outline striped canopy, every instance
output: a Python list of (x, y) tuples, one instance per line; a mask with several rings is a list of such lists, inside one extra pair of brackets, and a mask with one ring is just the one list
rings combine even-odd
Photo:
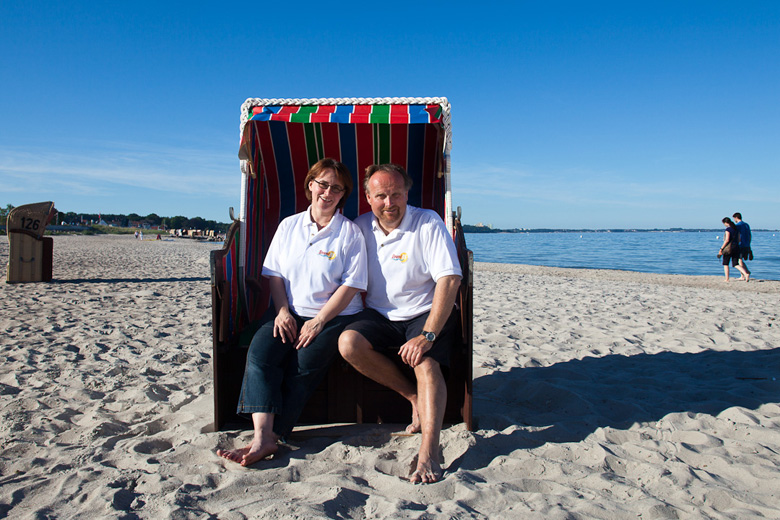
[(251, 121), (279, 121), (303, 123), (369, 123), (402, 124), (441, 123), (442, 109), (439, 104), (419, 105), (324, 105), (314, 106), (310, 105), (302, 106), (260, 106), (252, 108)]
[[(364, 170), (372, 164), (395, 163), (404, 167), (415, 182), (409, 193), (409, 204), (437, 211), (446, 222), (450, 222), (448, 150), (450, 146), (449, 123), (449, 104), (445, 98), (394, 98), (387, 99), (272, 100), (248, 99), (242, 107), (240, 156), (243, 171), (241, 220), (244, 224), (242, 258), (246, 277), (260, 279), (262, 261), (278, 224), (283, 218), (308, 208), (303, 182), (311, 166), (322, 158), (330, 157), (344, 163), (352, 174), (354, 188), (343, 210), (349, 219), (371, 210), (361, 187)], [(258, 318), (265, 310), (267, 303), (253, 304), (258, 298), (247, 298), (250, 318)]]

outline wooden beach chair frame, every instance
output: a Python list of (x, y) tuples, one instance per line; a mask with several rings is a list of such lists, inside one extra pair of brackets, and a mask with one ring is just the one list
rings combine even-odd
[(17, 206), (11, 210), (7, 219), (6, 227), (9, 243), (9, 261), (7, 266), (6, 283), (47, 282), (52, 281), (53, 267), (53, 238), (44, 236), (45, 228), (55, 217), (57, 213), (53, 202), (47, 201)]
[[(248, 422), (236, 414), (247, 349), (253, 334), (262, 322), (273, 317), (268, 284), (261, 276), (262, 262), (280, 220), (309, 207), (302, 184), (310, 165), (327, 156), (345, 163), (353, 176), (354, 189), (342, 211), (350, 219), (370, 210), (361, 186), (365, 168), (373, 163), (400, 163), (414, 179), (408, 204), (437, 211), (453, 236), (464, 275), (457, 303), (460, 312), (461, 342), (456, 346), (448, 379), (448, 400), (445, 423), (463, 423), (472, 430), (472, 291), (473, 255), (467, 248), (458, 213), (452, 209), (450, 178), (451, 127), (449, 102), (444, 98), (249, 99), (241, 107), (239, 155), (242, 175), (240, 216), (234, 219), (222, 249), (211, 252), (211, 273), (213, 320), (214, 429), (245, 427)], [(327, 377), (308, 404), (299, 421), (303, 424), (359, 423), (408, 423), (411, 411), (407, 401), (394, 392), (364, 377), (340, 358), (331, 367)]]

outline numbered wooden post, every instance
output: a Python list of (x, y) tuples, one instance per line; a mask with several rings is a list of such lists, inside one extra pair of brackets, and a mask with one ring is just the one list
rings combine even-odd
[(53, 238), (43, 236), (46, 227), (56, 214), (53, 202), (41, 202), (16, 207), (9, 214), (6, 227), (10, 246), (9, 260), (6, 279), (8, 283), (51, 281), (52, 277), (53, 257)]

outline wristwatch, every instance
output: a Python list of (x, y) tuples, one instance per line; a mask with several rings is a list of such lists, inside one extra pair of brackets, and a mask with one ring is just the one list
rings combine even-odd
[(433, 332), (426, 331), (422, 331), (422, 333), (421, 333), (428, 342), (434, 342), (436, 339), (436, 334)]

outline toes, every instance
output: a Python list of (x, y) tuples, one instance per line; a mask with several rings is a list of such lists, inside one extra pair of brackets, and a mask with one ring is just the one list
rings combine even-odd
[(429, 470), (416, 470), (412, 475), (409, 480), (413, 483), (418, 484), (425, 484), (434, 483), (440, 481), (442, 477), (442, 473), (437, 471)]
[(233, 452), (229, 451), (218, 450), (217, 455), (228, 460), (230, 460), (235, 462), (239, 462), (240, 460)]
[(244, 448), (245, 449), (231, 450), (224, 450), (220, 449), (216, 451), (217, 455), (228, 460), (241, 464), (245, 457), (244, 455), (248, 449)]

